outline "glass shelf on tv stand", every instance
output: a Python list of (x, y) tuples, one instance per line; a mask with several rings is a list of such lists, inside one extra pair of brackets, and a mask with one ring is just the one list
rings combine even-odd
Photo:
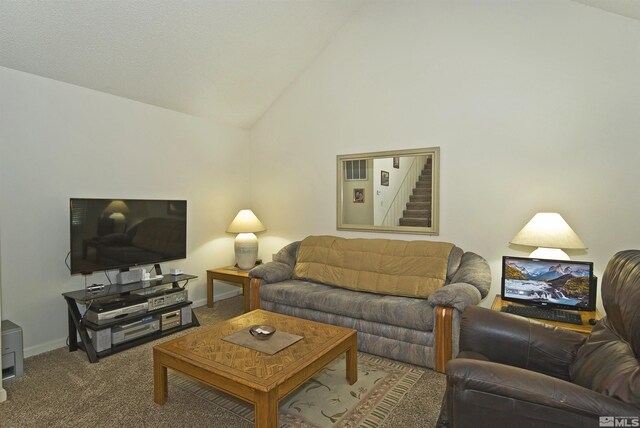
[(103, 299), (114, 296), (132, 293), (144, 294), (144, 291), (167, 285), (178, 286), (178, 283), (197, 278), (197, 276), (184, 274), (178, 275), (165, 275), (160, 278), (147, 281), (143, 281), (127, 284), (104, 284), (103, 288), (98, 290), (92, 291), (85, 289), (73, 291), (74, 292), (63, 293), (63, 296), (74, 300), (80, 304), (84, 304), (90, 301)]

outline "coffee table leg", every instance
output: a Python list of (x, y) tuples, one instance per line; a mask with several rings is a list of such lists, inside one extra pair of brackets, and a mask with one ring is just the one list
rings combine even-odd
[(346, 352), (346, 371), (347, 379), (350, 385), (352, 385), (356, 382), (358, 377), (357, 372), (357, 336), (354, 334), (351, 341), (351, 345)]
[(161, 405), (165, 404), (168, 389), (167, 384), (167, 368), (160, 363), (159, 359), (154, 353), (154, 402)]
[(258, 393), (257, 400), (255, 404), (255, 428), (278, 428), (278, 422), (279, 416), (277, 395), (275, 391), (263, 393)]

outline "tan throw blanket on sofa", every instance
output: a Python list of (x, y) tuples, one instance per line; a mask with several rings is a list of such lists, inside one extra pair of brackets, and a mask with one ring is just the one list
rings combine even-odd
[(309, 236), (302, 241), (298, 250), (293, 277), (356, 290), (383, 294), (426, 298), (434, 291), (445, 284), (449, 255), (454, 245), (450, 243), (426, 241), (410, 241), (379, 239), (348, 239), (331, 236)]

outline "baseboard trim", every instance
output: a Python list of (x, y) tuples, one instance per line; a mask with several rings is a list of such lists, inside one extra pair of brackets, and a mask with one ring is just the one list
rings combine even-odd
[(35, 346), (24, 348), (23, 352), (24, 354), (24, 358), (26, 358), (57, 349), (63, 347), (67, 347), (67, 339), (66, 337), (62, 339), (58, 339), (41, 344)]
[[(225, 300), (242, 294), (242, 289), (236, 287), (234, 289), (220, 293), (216, 292), (214, 298), (214, 303), (221, 300)], [(198, 301), (194, 301), (194, 307), (198, 307), (206, 305), (206, 298), (204, 299), (199, 299)]]

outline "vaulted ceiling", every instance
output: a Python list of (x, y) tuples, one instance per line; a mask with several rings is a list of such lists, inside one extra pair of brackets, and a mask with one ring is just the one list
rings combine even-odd
[[(217, 120), (242, 128), (250, 128), (278, 97), (331, 41), (333, 36), (369, 0), (158, 0), (150, 1), (116, 0), (105, 1), (91, 0), (41, 1), (1, 0), (0, 5), (0, 66), (10, 68), (185, 113)], [(577, 2), (640, 20), (640, 0), (573, 0)]]
[(1, 0), (0, 5), (0, 65), (6, 67), (198, 116), (216, 119), (235, 126), (249, 128), (331, 40), (335, 33), (362, 4), (364, 0), (189, 0), (185, 1), (167, 0), (140, 1), (128, 0), (83, 0), (47, 1)]

